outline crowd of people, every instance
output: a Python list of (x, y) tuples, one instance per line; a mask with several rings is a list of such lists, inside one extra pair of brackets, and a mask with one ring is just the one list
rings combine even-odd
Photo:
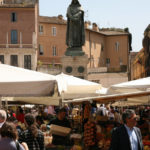
[[(103, 150), (103, 147), (99, 147), (98, 141), (102, 140), (101, 136), (98, 136), (103, 134), (102, 126), (106, 127), (105, 123), (107, 124), (111, 123), (113, 125), (110, 131), (111, 135), (111, 140), (109, 144), (109, 150), (144, 150), (142, 139), (143, 131), (139, 130), (144, 128), (146, 132), (150, 133), (150, 107), (146, 106), (127, 108), (123, 108), (108, 106), (102, 104), (98, 106), (96, 105), (86, 104), (79, 108), (77, 114), (82, 116), (80, 127), (83, 126), (80, 128), (83, 135), (83, 139), (79, 142), (83, 142), (83, 149), (90, 150)], [(73, 125), (72, 112), (74, 108), (66, 105), (63, 107), (59, 107), (49, 106), (32, 109), (23, 109), (22, 107), (18, 107), (16, 112), (9, 108), (7, 111), (0, 109), (0, 150), (46, 150), (44, 138), (44, 134), (42, 131), (43, 124), (46, 124), (45, 128), (49, 128), (51, 124), (69, 128), (71, 128), (73, 132)], [(56, 134), (52, 134), (52, 145), (66, 145), (73, 146), (74, 142), (70, 140), (69, 136), (61, 136)], [(20, 123), (24, 124), (24, 127), (20, 126), (19, 122)]]

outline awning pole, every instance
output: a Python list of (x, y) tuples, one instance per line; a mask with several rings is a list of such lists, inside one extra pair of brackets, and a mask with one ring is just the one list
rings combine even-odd
[(60, 107), (64, 106), (64, 102), (63, 104), (64, 98), (64, 91), (62, 91), (61, 98), (60, 106), (62, 106)]
[(148, 95), (148, 103), (150, 106), (150, 95)]
[(2, 109), (2, 97), (0, 97), (0, 109)]
[(8, 101), (6, 99), (5, 102), (6, 110), (8, 110)]

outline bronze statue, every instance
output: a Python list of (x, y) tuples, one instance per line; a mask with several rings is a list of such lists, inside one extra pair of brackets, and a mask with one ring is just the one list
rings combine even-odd
[(72, 1), (67, 10), (67, 28), (66, 39), (66, 43), (68, 47), (66, 53), (66, 55), (84, 55), (84, 52), (82, 50), (82, 46), (83, 46), (85, 42), (85, 38), (84, 21), (84, 12), (78, 0), (72, 0)]
[(144, 34), (143, 43), (145, 58), (145, 71), (146, 77), (150, 76), (150, 23), (146, 29), (145, 28)]

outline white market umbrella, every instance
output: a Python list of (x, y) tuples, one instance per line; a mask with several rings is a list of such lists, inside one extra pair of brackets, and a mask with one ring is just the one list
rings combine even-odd
[(101, 93), (100, 96), (91, 97), (79, 98), (73, 99), (72, 101), (68, 101), (68, 103), (72, 102), (77, 103), (86, 101), (91, 100), (93, 100), (102, 103), (106, 103), (115, 101), (119, 101), (127, 98), (127, 102), (125, 103), (131, 103), (136, 105), (137, 104), (146, 104), (150, 103), (150, 77), (146, 77), (148, 78), (144, 78), (136, 80), (125, 82), (118, 84), (113, 85), (108, 88), (109, 89), (104, 88), (104, 91), (102, 87), (102, 92), (100, 91), (97, 92)]
[(14, 96), (22, 96), (20, 97), (29, 96), (50, 96), (54, 90), (55, 82), (56, 84), (55, 77), (55, 76), (30, 70), (17, 67), (15, 67), (3, 64), (0, 64), (0, 97), (4, 97), (9, 96), (13, 97)]
[(67, 99), (80, 98), (89, 96), (93, 96), (100, 95), (95, 92), (100, 89), (101, 89), (101, 84), (100, 84), (83, 79), (78, 78), (71, 75), (67, 75), (62, 73), (56, 76), (56, 80), (58, 85), (58, 90), (63, 99)]
[(110, 86), (110, 87), (107, 92), (107, 94), (116, 93), (114, 92), (119, 93), (127, 92), (126, 93), (141, 91), (145, 91), (150, 90), (150, 77), (145, 77), (147, 78), (143, 78), (139, 79), (126, 82), (120, 83), (121, 84), (117, 84)]
[[(147, 78), (143, 78), (139, 79), (126, 82), (120, 83), (121, 84), (117, 84), (110, 86), (110, 87), (107, 92), (107, 94), (117, 94), (130, 93), (143, 92), (150, 91), (150, 77), (145, 77)], [(148, 96), (143, 96), (145, 97), (140, 97), (128, 98), (128, 102), (132, 102), (133, 104), (133, 102), (138, 103), (148, 103), (150, 99), (150, 97)]]

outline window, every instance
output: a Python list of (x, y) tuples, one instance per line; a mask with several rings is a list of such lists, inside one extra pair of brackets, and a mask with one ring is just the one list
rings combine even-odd
[(11, 13), (11, 20), (12, 22), (16, 22), (17, 20), (17, 16), (15, 12)]
[(119, 51), (119, 42), (116, 42), (115, 45), (115, 50), (118, 51)]
[(56, 27), (52, 27), (52, 36), (56, 36)]
[(120, 66), (124, 64), (123, 63), (122, 58), (119, 58), (119, 62)]
[(92, 41), (90, 41), (90, 46), (92, 50)]
[(24, 68), (27, 69), (31, 69), (31, 55), (24, 55)]
[(101, 51), (104, 51), (104, 45), (105, 44), (101, 43)]
[(0, 55), (0, 63), (4, 64), (4, 55)]
[(53, 46), (52, 48), (53, 56), (56, 56), (57, 54), (56, 50), (56, 46)]
[(94, 49), (96, 49), (96, 41), (94, 44)]
[(41, 25), (39, 25), (39, 30), (40, 34), (43, 34), (43, 26)]
[(110, 64), (110, 58), (106, 58), (106, 64)]
[(42, 55), (44, 54), (43, 46), (39, 44), (39, 54)]
[(11, 30), (11, 44), (17, 44), (18, 43), (18, 39), (17, 30)]
[(16, 55), (11, 55), (11, 65), (14, 66), (18, 66), (18, 56)]

